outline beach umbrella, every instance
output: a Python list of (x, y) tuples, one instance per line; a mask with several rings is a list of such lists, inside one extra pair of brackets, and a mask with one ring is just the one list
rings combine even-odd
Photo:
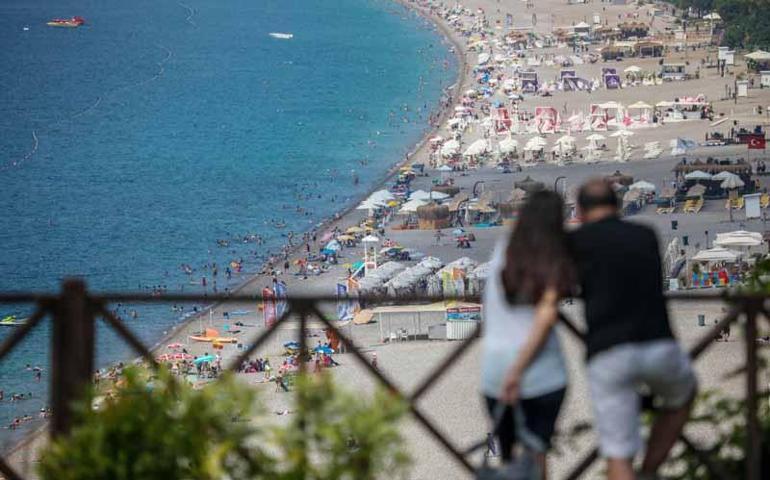
[(712, 180), (712, 175), (708, 173), (701, 170), (695, 170), (695, 171), (687, 173), (684, 178), (687, 180)]
[(411, 213), (416, 213), (418, 208), (428, 204), (430, 201), (423, 199), (414, 199), (408, 201), (404, 203), (398, 213), (406, 214)]
[(648, 192), (653, 192), (656, 190), (656, 186), (650, 182), (644, 181), (637, 181), (629, 186), (629, 190), (636, 190)]
[(738, 175), (732, 175), (721, 182), (720, 186), (721, 188), (729, 190), (737, 189), (742, 187), (745, 185)]
[(736, 174), (728, 171), (721, 171), (711, 177), (712, 180), (719, 181), (723, 181)]
[(527, 141), (524, 147), (524, 151), (536, 151), (543, 150), (547, 142), (543, 137), (536, 136)]
[(383, 203), (387, 201), (395, 199), (395, 195), (391, 192), (386, 189), (382, 189), (375, 192), (370, 195), (367, 199), (367, 201), (378, 203)]
[(635, 65), (632, 65), (624, 69), (624, 73), (637, 74), (642, 72), (641, 68)]
[(450, 197), (450, 195), (442, 192), (435, 191), (427, 192), (422, 190), (418, 190), (411, 193), (408, 200), (442, 200)]
[(621, 129), (614, 132), (609, 136), (614, 137), (629, 137), (634, 135), (635, 134), (631, 131), (625, 129)]
[(455, 155), (459, 152), (460, 146), (459, 142), (453, 139), (448, 141), (443, 144), (440, 151), (442, 156), (449, 157)]
[(471, 144), (465, 151), (462, 156), (475, 156), (480, 155), (487, 152), (489, 148), (488, 149), (488, 144), (487, 140), (483, 139), (478, 139)]
[(727, 262), (731, 263), (736, 261), (741, 254), (739, 252), (720, 247), (715, 247), (713, 248), (699, 251), (692, 259), (693, 261), (708, 262)]
[(498, 149), (501, 154), (511, 153), (516, 151), (518, 148), (518, 142), (509, 137), (502, 140), (498, 145)]
[(652, 106), (644, 102), (640, 101), (626, 107), (629, 109), (650, 109), (653, 107)]
[(361, 233), (365, 231), (364, 230), (362, 227), (358, 226), (352, 226), (346, 229), (346, 233), (351, 234)]
[(745, 231), (735, 231), (731, 232), (718, 234), (714, 244), (725, 248), (732, 247), (754, 247), (762, 245), (764, 241), (761, 233)]
[(596, 142), (604, 140), (606, 138), (602, 135), (597, 133), (594, 133), (586, 137), (586, 141), (587, 140), (591, 142)]
[(365, 243), (378, 243), (380, 240), (377, 236), (373, 235), (368, 235), (361, 240), (361, 241)]
[(208, 354), (210, 355), (204, 355), (196, 358), (193, 362), (196, 365), (208, 362), (212, 362), (217, 358), (213, 355)]
[(331, 347), (323, 345), (319, 345), (314, 348), (314, 352), (319, 353), (330, 355), (334, 353), (334, 351)]
[(453, 171), (452, 167), (451, 167), (447, 165), (441, 165), (437, 170), (441, 172), (451, 172)]

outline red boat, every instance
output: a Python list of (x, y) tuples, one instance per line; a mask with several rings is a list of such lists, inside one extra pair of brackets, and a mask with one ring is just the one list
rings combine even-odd
[(48, 26), (57, 27), (62, 27), (75, 28), (85, 24), (85, 20), (79, 16), (75, 16), (69, 19), (54, 19), (46, 23)]

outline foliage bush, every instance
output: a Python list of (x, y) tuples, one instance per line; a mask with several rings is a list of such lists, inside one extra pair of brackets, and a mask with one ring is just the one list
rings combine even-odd
[(725, 22), (725, 31), (723, 39), (724, 44), (734, 48), (770, 48), (770, 22), (766, 21), (770, 14), (770, 3), (766, 0), (674, 0), (673, 3), (678, 7), (686, 9), (691, 7), (702, 15), (716, 10)]
[[(706, 429), (715, 434), (715, 439), (705, 453), (711, 463), (727, 478), (746, 478), (745, 459), (745, 449), (747, 436), (745, 419), (746, 405), (745, 400), (725, 396), (714, 391), (708, 391), (699, 395), (696, 405), (695, 414), (690, 420), (688, 428)], [(711, 474), (698, 456), (688, 449), (682, 449), (668, 461), (679, 474), (666, 476), (670, 479), (683, 480), (715, 480), (720, 477)], [(761, 458), (762, 464), (760, 478), (770, 478), (770, 406), (767, 393), (759, 399), (758, 413), (760, 434), (763, 439)]]
[(339, 389), (326, 375), (297, 382), (297, 402), (288, 424), (278, 425), (270, 421), (257, 401), (255, 390), (228, 376), (200, 390), (178, 383), (168, 372), (162, 371), (153, 379), (141, 370), (127, 370), (121, 384), (99, 408), (92, 408), (93, 394), (77, 406), (78, 424), (69, 435), (51, 442), (41, 457), (39, 472), (43, 480), (224, 479), (330, 479), (350, 479), (393, 478), (406, 472), (408, 460), (398, 428), (398, 421), (405, 411), (402, 403), (394, 396), (379, 391), (371, 400)]

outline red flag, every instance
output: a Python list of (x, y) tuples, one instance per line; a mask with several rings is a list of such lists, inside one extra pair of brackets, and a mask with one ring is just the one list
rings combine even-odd
[(748, 149), (766, 149), (766, 140), (763, 133), (760, 135), (754, 135), (748, 138)]

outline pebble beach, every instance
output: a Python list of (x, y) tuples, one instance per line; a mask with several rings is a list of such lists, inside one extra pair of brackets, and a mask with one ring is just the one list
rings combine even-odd
[[(733, 86), (733, 79), (720, 76), (715, 69), (705, 68), (705, 59), (716, 57), (715, 48), (699, 47), (665, 54), (665, 62), (700, 65), (698, 78), (655, 85), (581, 91), (559, 91), (546, 96), (525, 95), (518, 108), (549, 107), (569, 116), (574, 112), (587, 110), (589, 105), (607, 102), (652, 104), (681, 97), (706, 96), (714, 111), (731, 120), (715, 127), (708, 119), (676, 122), (635, 130), (631, 140), (638, 148), (622, 163), (614, 159), (614, 139), (607, 139), (613, 146), (597, 162), (538, 162), (511, 173), (503, 173), (491, 162), (466, 171), (450, 173), (456, 188), (470, 196), (480, 183), (488, 198), (508, 198), (515, 183), (529, 177), (566, 193), (590, 177), (610, 175), (618, 171), (664, 188), (674, 180), (673, 168), (681, 159), (668, 154), (669, 141), (682, 137), (703, 142), (705, 133), (717, 130), (726, 134), (735, 119), (743, 125), (767, 125), (767, 116), (758, 113), (757, 107), (770, 106), (770, 89), (751, 89), (748, 98), (726, 98), (726, 85)], [(468, 47), (479, 38), (470, 28), (482, 17), (499, 36), (523, 26), (536, 35), (549, 35), (559, 27), (569, 27), (598, 15), (610, 26), (632, 18), (652, 24), (651, 31), (665, 32), (674, 26), (671, 15), (650, 16), (653, 5), (602, 3), (569, 4), (566, 0), (511, 1), (463, 0), (463, 12), (449, 15), (447, 6), (436, 1), (421, 0), (401, 2), (425, 16), (452, 44), (461, 67), (457, 82), (449, 91), (450, 101), (435, 120), (436, 125), (405, 159), (393, 159), (391, 183), (402, 165), (424, 164), (426, 175), (413, 178), (409, 189), (430, 191), (436, 179), (446, 176), (436, 168), (441, 161), (428, 139), (456, 135), (448, 123), (461, 103), (462, 92), (480, 88), (476, 71), (479, 51)], [(212, 306), (173, 330), (156, 345), (155, 354), (167, 353), (166, 344), (181, 343), (192, 356), (212, 353), (211, 344), (190, 341), (204, 327), (226, 332), (235, 319), (245, 325), (237, 335), (238, 343), (246, 343), (265, 329), (259, 300), (261, 291), (275, 280), (285, 282), (289, 295), (334, 295), (336, 284), (347, 280), (349, 266), (363, 258), (362, 245), (341, 248), (337, 265), (330, 265), (319, 275), (297, 275), (296, 263), (305, 256), (305, 245), (296, 245), (289, 257), (289, 272), (277, 265), (274, 271), (257, 275), (245, 282), (236, 292), (254, 296), (254, 302)], [(491, 428), (479, 394), (480, 346), (477, 341), (418, 403), (418, 407), (461, 450), (483, 440)], [(379, 369), (405, 391), (412, 389), (459, 343), (445, 340), (384, 341), (383, 325), (376, 323), (347, 325), (343, 328), (365, 354), (377, 353)], [(749, 219), (739, 210), (730, 222), (722, 200), (707, 201), (699, 214), (658, 215), (654, 205), (644, 205), (630, 220), (654, 226), (664, 247), (676, 236), (688, 235), (692, 244), (708, 245), (710, 235), (740, 229), (765, 231), (762, 219)], [(401, 229), (395, 217), (383, 227), (382, 239), (441, 260), (444, 265), (466, 256), (480, 264), (487, 261), (494, 245), (508, 226), (482, 227), (464, 226), (475, 239), (469, 249), (459, 249), (449, 227), (438, 237), (434, 230)], [(409, 479), (445, 478), (454, 479), (473, 478), (443, 450), (440, 445), (411, 418), (404, 420), (403, 433), (414, 461)], [(559, 331), (570, 369), (570, 389), (558, 424), (560, 432), (591, 419), (590, 399), (586, 388), (583, 346), (566, 330)], [(724, 375), (740, 366), (744, 356), (742, 338), (737, 333), (730, 341), (717, 343), (695, 364), (702, 388), (716, 388), (739, 395), (744, 386), (740, 379), (724, 380)], [(694, 345), (707, 331), (697, 323), (698, 315), (705, 315), (708, 326), (722, 313), (723, 304), (713, 301), (696, 302), (672, 302), (669, 307), (675, 332), (684, 345)], [(549, 459), (549, 470), (560, 479), (596, 444), (592, 432), (575, 439), (559, 439), (555, 453)], [(338, 383), (366, 395), (377, 385), (351, 354), (341, 353), (333, 356), (340, 365), (330, 370)], [(260, 392), (261, 399), (271, 412), (291, 410), (292, 395), (278, 390), (259, 373), (238, 375)], [(600, 77), (602, 66), (623, 68), (634, 65), (651, 72), (659, 68), (660, 58), (627, 58), (622, 61), (588, 63), (574, 66), (580, 76), (590, 78)], [(36, 451), (44, 442), (44, 434), (36, 433), (15, 449), (9, 460), (23, 475), (32, 472)], [(344, 231), (365, 221), (368, 211), (346, 204), (339, 214), (316, 228), (319, 234), (336, 229)], [(282, 343), (294, 339), (296, 321), (292, 320), (252, 356), (270, 358), (273, 366), (281, 363)], [(745, 144), (719, 147), (697, 146), (686, 153), (689, 158), (764, 156), (764, 151), (747, 153)], [(460, 136), (463, 149), (478, 140), (488, 138), (488, 131), (478, 122), (470, 122)], [(557, 46), (528, 48), (525, 55), (544, 58), (569, 51)], [(656, 158), (641, 158), (641, 144), (659, 142), (665, 151)], [(557, 78), (561, 67), (543, 63), (535, 69), (543, 79)], [(582, 325), (582, 310), (577, 303), (563, 305), (564, 314)], [(230, 343), (218, 352), (224, 365), (241, 351)], [(571, 132), (581, 147), (590, 132)], [(708, 442), (709, 432), (693, 431), (693, 438)], [(601, 478), (601, 469), (598, 463), (586, 478)], [(522, 146), (531, 134), (513, 136)], [(334, 315), (335, 305), (324, 305), (324, 312)], [(737, 60), (735, 70), (745, 70), (745, 64)], [(671, 220), (678, 221), (678, 231), (671, 231)], [(234, 311), (246, 312), (234, 318), (225, 313)], [(502, 52), (490, 42), (492, 55)], [(321, 249), (320, 241), (310, 247)]]

